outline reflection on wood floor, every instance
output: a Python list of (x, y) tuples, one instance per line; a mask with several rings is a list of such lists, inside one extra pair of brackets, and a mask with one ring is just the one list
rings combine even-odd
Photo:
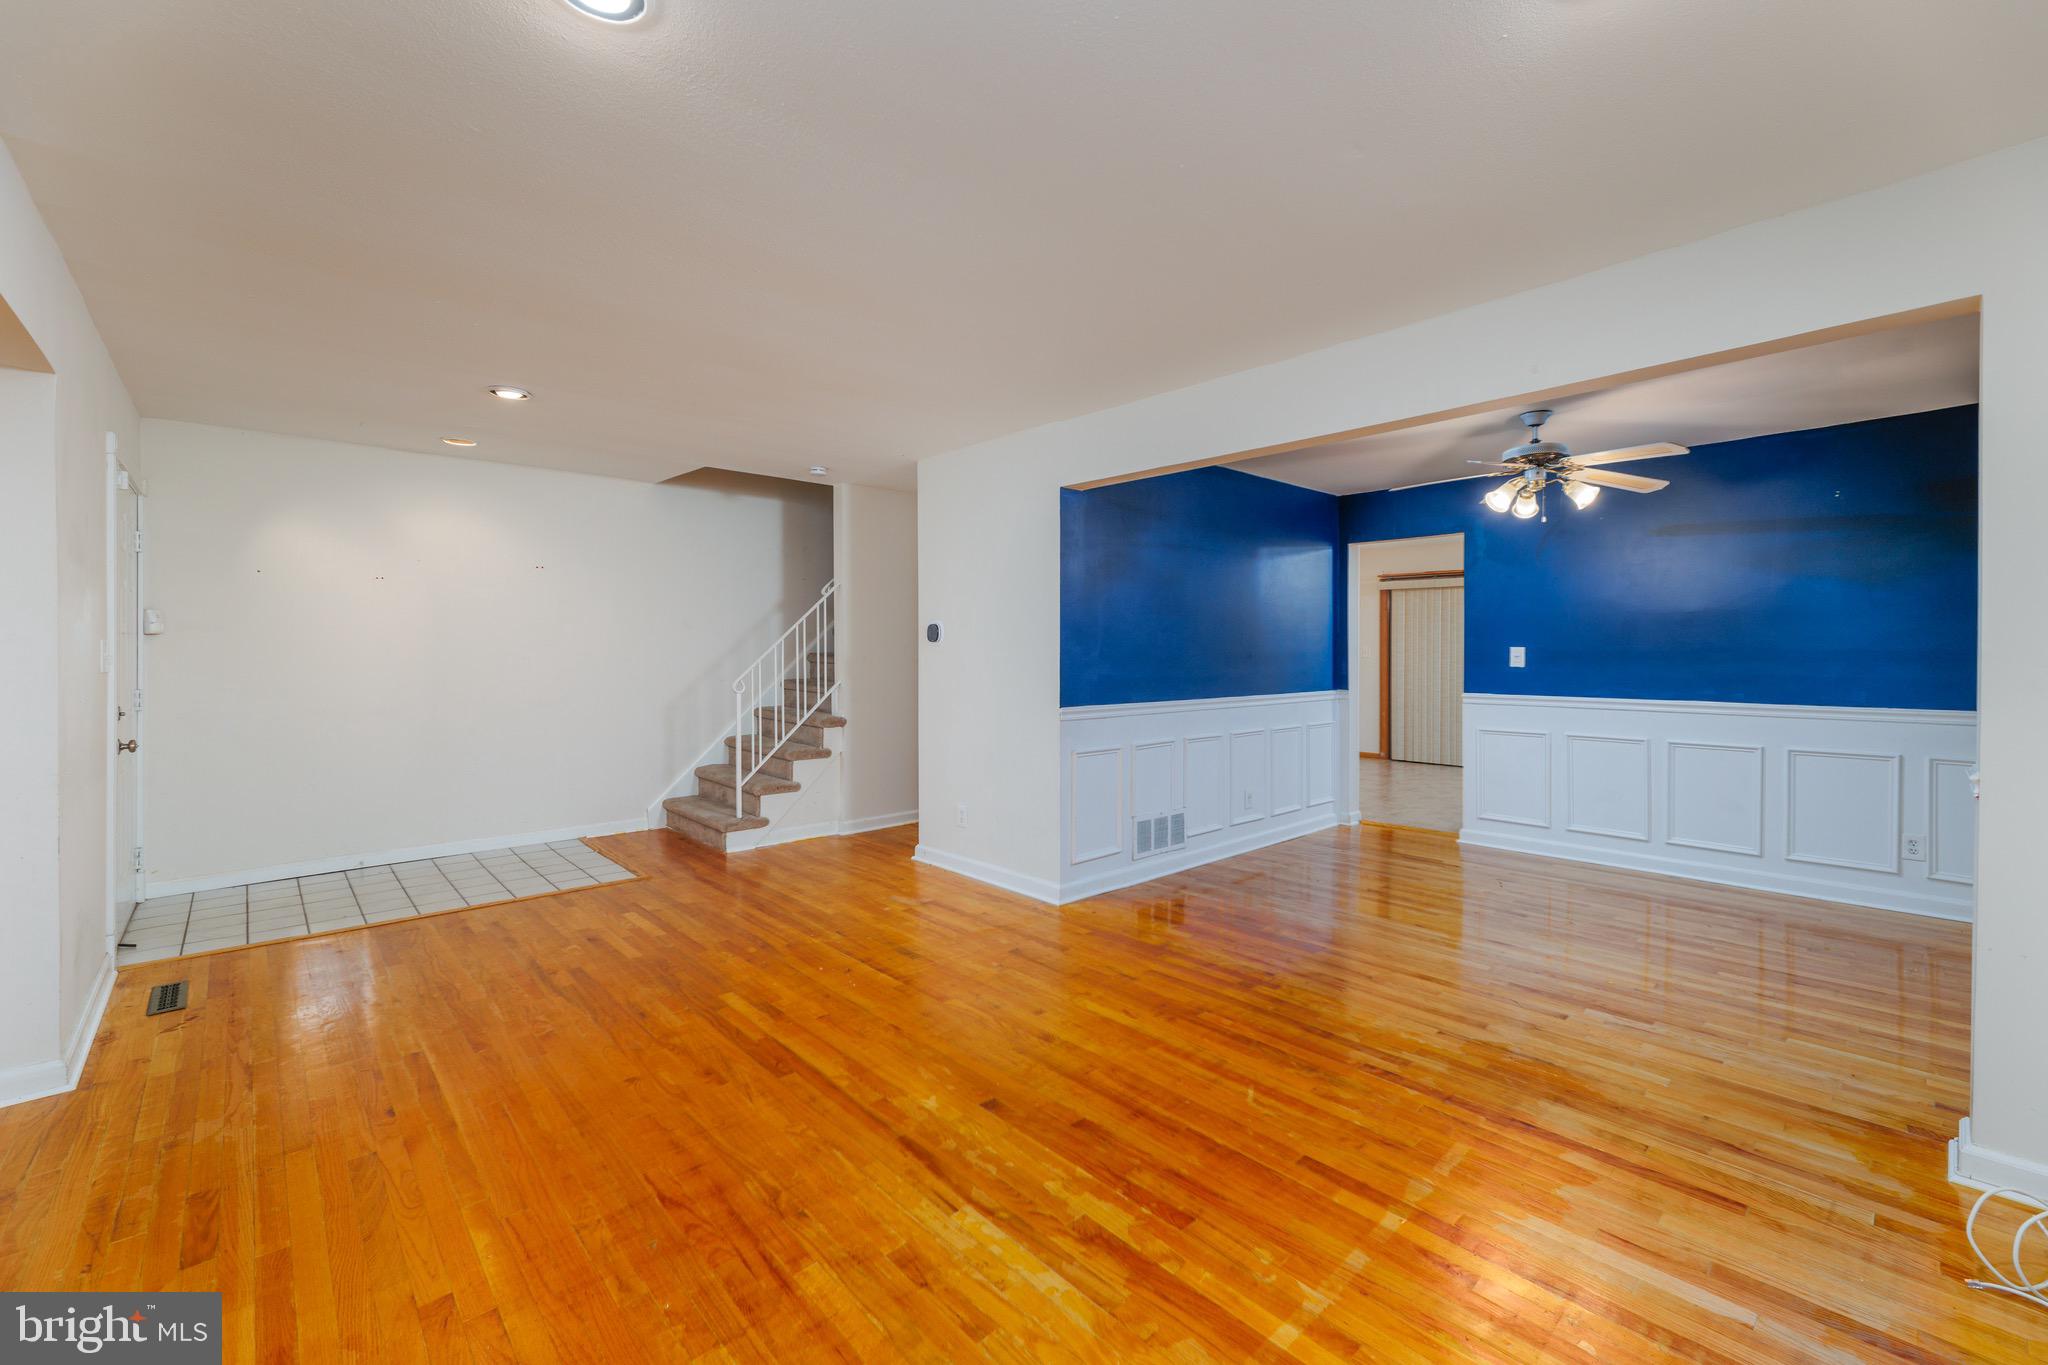
[[(123, 971), (79, 1092), (0, 1111), (0, 1283), (19, 1288), (221, 1289), (229, 1361), (720, 1360), (2002, 1361), (2040, 1359), (2048, 1323), (2037, 1308), (1964, 1289), (1963, 1194), (1944, 1182), (1943, 1144), (1964, 1109), (1968, 1060), (1968, 926), (1461, 847), (1437, 836), (1350, 826), (1058, 910), (910, 862), (910, 828), (723, 857), (659, 832), (593, 841), (648, 880)], [(189, 973), (190, 1008), (146, 1019), (147, 987)]]

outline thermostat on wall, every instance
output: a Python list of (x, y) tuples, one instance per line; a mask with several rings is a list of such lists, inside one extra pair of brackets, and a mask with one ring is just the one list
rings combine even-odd
[(925, 639), (931, 643), (937, 643), (941, 641), (943, 634), (943, 627), (941, 623), (935, 621), (927, 624), (925, 628)]

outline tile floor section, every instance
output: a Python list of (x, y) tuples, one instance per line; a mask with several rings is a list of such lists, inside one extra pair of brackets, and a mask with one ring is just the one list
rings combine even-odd
[(1462, 767), (1361, 758), (1361, 821), (1454, 832), (1461, 828), (1463, 803), (1463, 771)]
[(429, 913), (632, 879), (636, 875), (576, 840), (359, 869), (147, 900), (138, 905), (123, 933), (117, 966), (313, 934)]

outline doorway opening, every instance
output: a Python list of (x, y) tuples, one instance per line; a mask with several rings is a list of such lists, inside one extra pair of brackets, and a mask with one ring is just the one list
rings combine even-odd
[(1359, 543), (1350, 546), (1351, 669), (1359, 749), (1360, 819), (1367, 823), (1456, 832), (1462, 821), (1462, 708), (1464, 686), (1463, 535), (1445, 535)]

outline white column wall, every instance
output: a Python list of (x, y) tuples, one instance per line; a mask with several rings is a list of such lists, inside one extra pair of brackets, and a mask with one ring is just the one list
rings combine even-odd
[(2038, 591), (2048, 557), (2036, 525), (2041, 376), (2048, 373), (2048, 280), (2039, 226), (2048, 220), (2048, 142), (2038, 142), (1403, 328), (930, 459), (920, 463), (920, 597), (924, 616), (947, 621), (946, 642), (922, 647), (920, 734), (923, 858), (996, 881), (1042, 888), (1056, 882), (1059, 853), (1059, 487), (1534, 392), (1964, 298), (1983, 297), (1981, 711), (1985, 788), (1979, 875), (1973, 1141), (2048, 1169), (2048, 1087), (2040, 1084), (2034, 1000), (2048, 972), (2048, 905), (2035, 887), (2034, 830), (2048, 815), (2048, 636), (2039, 629)]

